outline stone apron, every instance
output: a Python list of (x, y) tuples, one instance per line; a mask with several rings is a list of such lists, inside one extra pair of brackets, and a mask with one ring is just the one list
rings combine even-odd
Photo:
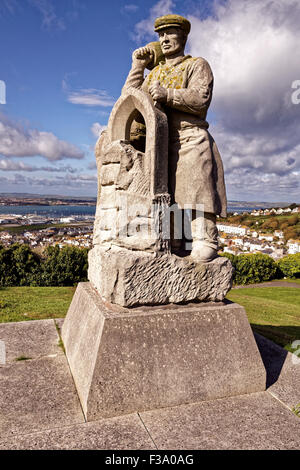
[(203, 205), (203, 211), (209, 213), (217, 215), (226, 212), (226, 201), (224, 181), (222, 162), (218, 161), (219, 154), (214, 141), (205, 127), (193, 125), (177, 128), (169, 127), (169, 189), (173, 202), (177, 203), (179, 208), (184, 209), (197, 209), (197, 205)]

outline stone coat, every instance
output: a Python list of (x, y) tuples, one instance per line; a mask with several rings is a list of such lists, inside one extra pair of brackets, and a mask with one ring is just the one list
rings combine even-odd
[(207, 111), (211, 102), (213, 86), (213, 75), (209, 65), (205, 59), (188, 56), (183, 56), (171, 65), (160, 62), (149, 74), (144, 80), (144, 66), (137, 65), (131, 69), (123, 89), (131, 87), (139, 88), (147, 92), (149, 87), (157, 79), (163, 87), (167, 89), (167, 100), (164, 110), (168, 116), (169, 130), (169, 188), (173, 201), (177, 203), (180, 208), (186, 207), (195, 208), (197, 204), (204, 204), (204, 211), (225, 217), (227, 206), (223, 167), (221, 158), (217, 147), (212, 137), (207, 130), (209, 125), (206, 120)]

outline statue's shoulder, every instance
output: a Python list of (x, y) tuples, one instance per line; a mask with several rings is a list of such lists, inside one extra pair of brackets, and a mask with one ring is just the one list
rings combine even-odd
[(211, 68), (207, 60), (202, 57), (192, 57), (191, 60), (191, 65), (189, 71), (190, 74), (194, 75), (194, 74), (198, 75), (202, 77), (206, 77), (209, 81), (213, 81), (213, 73)]
[(190, 60), (195, 66), (207, 67), (211, 67), (210, 66), (208, 62), (205, 58), (201, 57), (190, 57), (190, 58), (186, 60)]

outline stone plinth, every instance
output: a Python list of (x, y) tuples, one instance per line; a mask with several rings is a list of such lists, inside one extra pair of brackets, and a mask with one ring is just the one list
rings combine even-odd
[(80, 283), (74, 296), (62, 329), (62, 334), (67, 356), (85, 415), (88, 421), (130, 413), (136, 411), (148, 410), (256, 392), (265, 390), (266, 380), (266, 373), (244, 309), (240, 305), (229, 303), (207, 303), (183, 305), (169, 305), (157, 307), (125, 308), (103, 302), (100, 296), (90, 283)]
[(117, 247), (107, 247), (95, 246), (89, 253), (89, 280), (106, 301), (128, 307), (140, 305), (156, 305), (195, 301), (222, 301), (232, 286), (232, 277), (233, 269), (229, 260), (224, 257), (219, 257), (208, 263), (196, 263), (189, 257), (182, 258), (175, 255), (168, 255), (128, 250)]

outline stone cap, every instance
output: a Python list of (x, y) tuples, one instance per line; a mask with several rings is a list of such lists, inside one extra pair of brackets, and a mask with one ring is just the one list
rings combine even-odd
[(155, 20), (154, 27), (155, 32), (157, 32), (165, 28), (172, 27), (177, 27), (181, 29), (187, 34), (189, 34), (191, 27), (191, 25), (189, 21), (185, 18), (179, 15), (169, 14), (170, 15), (165, 15), (160, 17)]

